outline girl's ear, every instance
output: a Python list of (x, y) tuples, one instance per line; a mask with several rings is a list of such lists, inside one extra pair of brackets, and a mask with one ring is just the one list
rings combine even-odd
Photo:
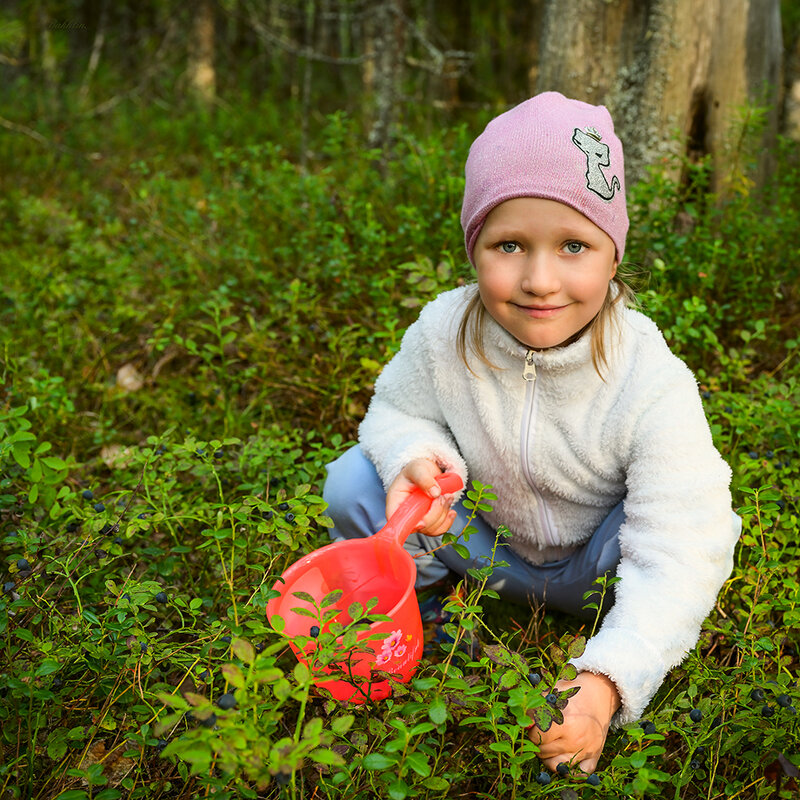
[(615, 276), (617, 272), (617, 269), (618, 263), (616, 260), (613, 264), (611, 272), (610, 279), (608, 280), (612, 280)]

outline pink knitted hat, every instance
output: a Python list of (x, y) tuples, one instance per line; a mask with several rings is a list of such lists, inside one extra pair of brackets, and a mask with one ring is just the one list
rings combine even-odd
[(465, 169), (466, 183), (461, 215), (467, 253), (473, 263), (473, 249), (486, 217), (494, 207), (509, 199), (519, 197), (536, 197), (558, 201), (576, 209), (609, 235), (615, 244), (617, 262), (622, 260), (629, 223), (627, 215), (622, 144), (615, 134), (612, 120), (606, 108), (567, 98), (557, 92), (547, 92), (535, 96), (493, 119), (471, 146)]

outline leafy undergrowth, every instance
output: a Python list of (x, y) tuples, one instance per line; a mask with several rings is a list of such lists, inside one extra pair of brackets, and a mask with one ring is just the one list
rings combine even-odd
[[(774, 182), (760, 194), (735, 193), (723, 202), (707, 195), (701, 164), (688, 188), (673, 180), (668, 163), (631, 191), (630, 261), (654, 275), (638, 296), (683, 359), (696, 371), (716, 443), (734, 471), (734, 503), (745, 524), (734, 568), (694, 650), (664, 683), (642, 720), (612, 732), (596, 775), (544, 773), (520, 723), (532, 712), (545, 725), (569, 699), (547, 691), (593, 628), (545, 610), (508, 606), (486, 591), (480, 571), (451, 600), (453, 644), (438, 644), (390, 700), (360, 706), (326, 699), (264, 612), (275, 580), (290, 562), (328, 540), (321, 489), (325, 465), (349, 446), (374, 380), (422, 302), (469, 277), (457, 217), (468, 136), (462, 128), (422, 138), (403, 130), (381, 181), (375, 181), (377, 153), (362, 150), (353, 122), (337, 114), (320, 125), (309, 170), (303, 173), (266, 134), (259, 143), (232, 141), (221, 120), (170, 119), (170, 136), (190, 129), (197, 149), (158, 150), (164, 119), (137, 119), (152, 135), (129, 149), (108, 150), (98, 162), (66, 165), (32, 150), (36, 143), (4, 138), (4, 160), (19, 172), (3, 193), (0, 427), (0, 638), (0, 797), (80, 799), (226, 797), (301, 798), (621, 798), (796, 797), (800, 756), (798, 662), (800, 586), (796, 574), (800, 485), (797, 339), (800, 238), (800, 170), (786, 147)], [(335, 660), (334, 643), (322, 635), (320, 658)], [(462, 646), (474, 632), (482, 647)]]

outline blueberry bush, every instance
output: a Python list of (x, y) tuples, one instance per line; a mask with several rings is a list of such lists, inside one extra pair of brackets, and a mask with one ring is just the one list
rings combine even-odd
[[(219, 108), (211, 115), (131, 105), (100, 126), (78, 117), (55, 148), (12, 133), (0, 139), (4, 172), (0, 177), (0, 572), (0, 798), (393, 798), (791, 798), (798, 793), (800, 596), (798, 576), (800, 236), (800, 167), (795, 145), (780, 143), (773, 179), (759, 192), (739, 176), (722, 197), (711, 194), (707, 164), (660, 163), (630, 194), (632, 225), (627, 257), (642, 306), (697, 375), (716, 443), (734, 471), (734, 503), (745, 524), (734, 568), (693, 652), (666, 680), (642, 720), (612, 731), (597, 773), (588, 777), (568, 764), (544, 772), (523, 727), (532, 714), (540, 725), (557, 724), (568, 697), (551, 690), (595, 626), (540, 609), (508, 607), (485, 588), (486, 566), (451, 597), (447, 639), (426, 652), (414, 679), (380, 704), (339, 704), (314, 687), (314, 664), (300, 664), (265, 613), (273, 582), (288, 564), (326, 541), (323, 468), (352, 442), (376, 376), (422, 304), (442, 290), (471, 279), (458, 224), (463, 162), (474, 126), (444, 125), (432, 132), (398, 128), (392, 157), (364, 148), (359, 125), (342, 113), (316, 118), (304, 167), (296, 157), (296, 132), (273, 110), (255, 105), (248, 113)], [(335, 637), (316, 631), (322, 658), (335, 659)], [(475, 504), (491, 503), (490, 487), (473, 486)], [(602, 606), (603, 585), (587, 602)]]

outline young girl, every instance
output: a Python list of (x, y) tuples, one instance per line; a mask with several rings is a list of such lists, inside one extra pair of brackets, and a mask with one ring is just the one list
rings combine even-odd
[[(579, 677), (558, 687), (581, 686), (564, 710), (564, 724), (530, 731), (548, 768), (568, 761), (592, 772), (600, 756), (609, 726), (637, 720), (667, 674), (696, 643), (701, 625), (730, 571), (741, 522), (731, 511), (730, 472), (713, 445), (693, 374), (670, 350), (653, 322), (626, 305), (632, 294), (617, 276), (628, 228), (622, 148), (607, 110), (549, 92), (536, 96), (494, 119), (470, 147), (461, 217), (467, 253), (476, 271), (478, 283), (443, 293), (425, 307), (376, 383), (374, 397), (359, 431), (359, 445), (331, 464), (324, 492), (334, 524), (333, 539), (366, 536), (377, 531), (416, 485), (437, 499), (406, 546), (418, 559), (418, 589), (489, 561), (501, 523), (511, 531), (497, 555), (510, 566), (495, 569), (489, 585), (508, 599), (582, 614), (583, 596), (597, 576), (610, 572), (620, 578), (613, 591), (613, 604), (576, 665)], [(493, 486), (493, 510), (476, 520), (466, 560), (447, 547), (432, 552), (446, 530), (460, 531), (469, 513), (452, 496), (440, 496), (434, 477), (446, 469)]]

